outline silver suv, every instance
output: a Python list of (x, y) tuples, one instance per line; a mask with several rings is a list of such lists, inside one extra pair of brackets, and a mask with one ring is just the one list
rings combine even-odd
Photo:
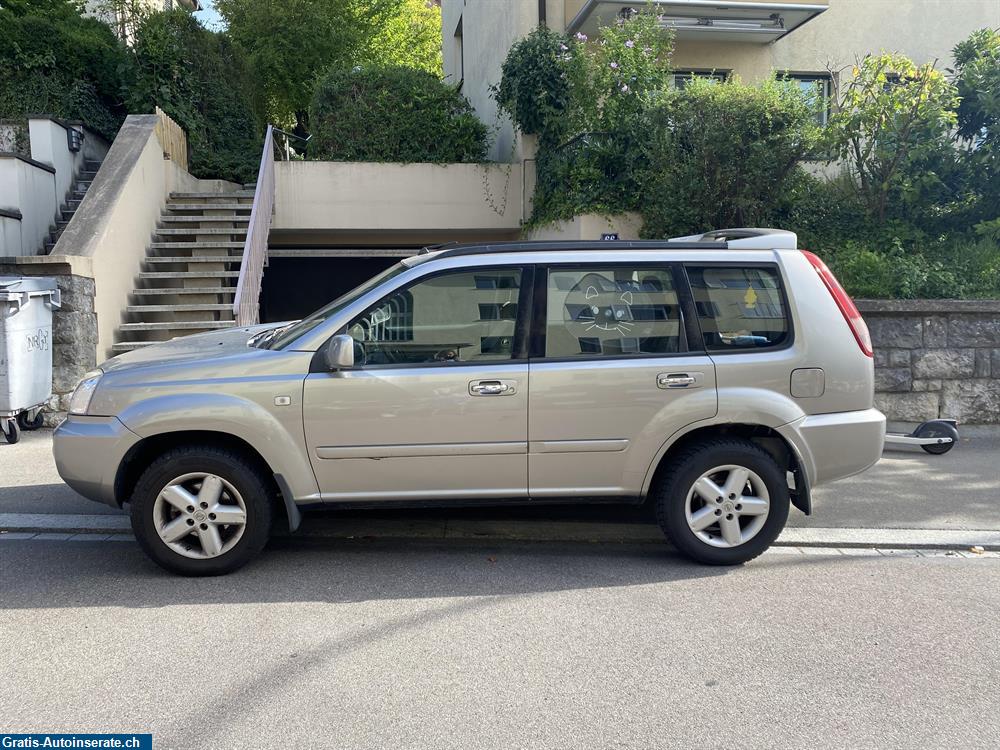
[(276, 515), (297, 529), (302, 509), (338, 505), (603, 501), (652, 504), (665, 534), (684, 555), (708, 564), (738, 564), (758, 556), (778, 537), (792, 505), (809, 515), (811, 487), (863, 471), (880, 458), (886, 420), (873, 406), (873, 356), (868, 331), (855, 306), (819, 257), (797, 249), (794, 233), (743, 228), (660, 242), (553, 242), (454, 246), (423, 252), (392, 267), (302, 321), (189, 336), (113, 358), (79, 384), (68, 417), (55, 431), (54, 450), (59, 473), (70, 486), (91, 499), (117, 506), (128, 502), (135, 536), (152, 559), (169, 570), (188, 575), (222, 574), (237, 569), (263, 550)]

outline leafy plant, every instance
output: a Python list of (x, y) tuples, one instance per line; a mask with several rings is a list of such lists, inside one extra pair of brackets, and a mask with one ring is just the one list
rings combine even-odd
[(507, 114), (518, 128), (525, 134), (538, 134), (554, 140), (564, 129), (566, 112), (569, 106), (569, 84), (563, 62), (569, 49), (567, 37), (540, 25), (528, 35), (513, 44), (501, 68), (501, 83), (490, 90), (501, 112)]
[(227, 179), (243, 183), (255, 180), (261, 145), (261, 125), (254, 112), (253, 83), (244, 60), (225, 35), (204, 29), (187, 11), (177, 10), (152, 14), (139, 21), (129, 59), (127, 101), (130, 111), (150, 112), (158, 105), (186, 131), (191, 152), (190, 169), (195, 176)]
[(734, 78), (722, 83), (695, 78), (682, 89), (671, 91), (648, 115), (643, 129), (649, 134), (642, 142), (648, 176), (642, 180), (643, 233), (651, 237), (662, 237), (732, 226), (751, 226), (766, 223), (787, 188), (798, 164), (812, 149), (818, 136), (810, 103), (793, 84), (772, 78), (754, 87)]
[(831, 117), (827, 132), (829, 143), (843, 162), (867, 211), (880, 223), (886, 220), (890, 197), (914, 176), (913, 164), (946, 150), (949, 131), (956, 125), (955, 108), (958, 102), (955, 88), (933, 64), (917, 65), (904, 56), (896, 54), (865, 55), (853, 69), (853, 78), (839, 94), (836, 110)]
[[(259, 88), (267, 117), (278, 124), (308, 133), (308, 111), (318, 77), (330, 67), (349, 71), (353, 66), (385, 63), (424, 66), (430, 62), (434, 71), (439, 70), (440, 37), (430, 32), (428, 18), (434, 18), (435, 11), (414, 15), (422, 6), (410, 0), (283, 0), (279, 3), (256, 0), (216, 0), (215, 6), (226, 23), (229, 37), (246, 56)], [(420, 33), (409, 39), (411, 20)]]
[(75, 3), (59, 0), (9, 0), (0, 7), (0, 97), (0, 118), (22, 120), (26, 114), (48, 114), (70, 120), (80, 120), (106, 138), (112, 139), (124, 116), (119, 94), (122, 82), (121, 72), (125, 58), (125, 49), (107, 25), (94, 18), (84, 17)]
[(406, 67), (330, 70), (318, 83), (310, 112), (313, 136), (310, 146), (310, 158), (329, 160), (403, 162), (479, 162), (485, 158), (487, 146), (487, 129), (477, 118), (471, 106), (455, 87), (447, 84), (431, 73)]

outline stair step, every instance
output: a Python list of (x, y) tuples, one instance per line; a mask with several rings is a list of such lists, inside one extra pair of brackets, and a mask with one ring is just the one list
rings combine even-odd
[(139, 288), (135, 288), (130, 293), (135, 296), (155, 296), (178, 295), (194, 294), (217, 295), (234, 296), (236, 291), (236, 287), (225, 287), (218, 286), (214, 287), (205, 287), (149, 288), (145, 289)]
[(130, 313), (161, 313), (184, 312), (232, 312), (233, 308), (233, 304), (153, 304), (151, 305), (130, 305), (125, 309)]
[(209, 320), (205, 321), (174, 321), (158, 322), (124, 323), (119, 326), (119, 330), (123, 332), (135, 331), (170, 330), (212, 330), (232, 327), (236, 324), (234, 320), (222, 321)]
[(72, 209), (62, 209), (60, 212), (61, 217), (64, 221), (69, 222), (76, 212), (76, 208)]
[(66, 201), (67, 206), (74, 209), (79, 207), (81, 202), (82, 198), (78, 199), (79, 198), (71, 198)]
[(94, 171), (98, 171), (103, 162), (101, 161), (88, 160), (84, 160), (84, 169)]
[(97, 172), (96, 170), (81, 170), (77, 176), (78, 180), (82, 182), (92, 182), (96, 176)]
[(113, 345), (112, 350), (119, 353), (126, 352), (145, 347), (165, 343), (164, 341), (131, 341), (129, 342), (120, 342)]
[(165, 210), (170, 211), (192, 211), (219, 210), (248, 211), (252, 210), (252, 204), (248, 203), (243, 204), (237, 203), (206, 203), (202, 204), (180, 203), (167, 203)]
[(239, 278), (240, 271), (192, 271), (184, 272), (170, 271), (168, 272), (140, 272), (137, 278), (144, 279), (185, 279), (208, 278)]
[(172, 192), (169, 198), (182, 200), (193, 199), (211, 199), (218, 198), (222, 199), (239, 198), (254, 198), (254, 191), (235, 191), (233, 192), (218, 193), (204, 192)]
[(189, 236), (210, 234), (225, 235), (233, 235), (246, 234), (248, 229), (244, 228), (235, 227), (233, 228), (199, 228), (177, 229), (171, 229), (157, 228), (153, 234), (166, 236), (171, 235), (185, 235)]
[(161, 223), (246, 223), (250, 221), (250, 216), (234, 216), (161, 216)]
[(145, 262), (154, 264), (175, 263), (179, 264), (186, 263), (242, 263), (242, 256), (236, 255), (229, 256), (147, 256)]
[(238, 249), (242, 250), (245, 246), (243, 242), (154, 242), (149, 244), (149, 248), (155, 250), (178, 249)]

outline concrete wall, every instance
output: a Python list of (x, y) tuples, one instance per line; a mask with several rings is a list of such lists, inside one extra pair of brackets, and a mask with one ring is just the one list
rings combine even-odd
[(150, 238), (170, 191), (206, 191), (215, 189), (221, 182), (198, 180), (164, 157), (162, 147), (155, 133), (158, 119), (155, 115), (130, 115), (121, 128), (98, 174), (72, 220), (53, 249), (52, 256), (82, 256), (90, 259), (96, 286), (97, 346), (98, 362), (111, 356), (114, 337), (143, 261)]
[(68, 130), (72, 127), (52, 119), (31, 118), (28, 122), (31, 156), (34, 160), (47, 164), (55, 169), (55, 192), (57, 208), (64, 206), (67, 196), (78, 172), (83, 168), (84, 152), (81, 143), (81, 150), (73, 152), (68, 149)]
[[(469, 2), (462, 0), (442, 0), (442, 29), (444, 70), (445, 80), (454, 83), (462, 82), (461, 92), (469, 99), (481, 120), (489, 127), (497, 129), (489, 157), (493, 161), (518, 161), (521, 155), (514, 148), (514, 132), (509, 122), (498, 118), (496, 105), (489, 93), (489, 86), (499, 83), (501, 64), (513, 42), (526, 35), (538, 25), (538, 0), (476, 0)], [(461, 56), (456, 35), (460, 20), (462, 29)]]
[(858, 300), (858, 305), (870, 329), (875, 349), (876, 379), (876, 406), (885, 412), (890, 421), (911, 423), (939, 417), (957, 419), (962, 423), (1000, 425), (1000, 300)]
[(416, 164), (298, 161), (288, 161), (275, 164), (276, 192), (272, 237), (293, 234), (300, 236), (314, 235), (331, 240), (361, 235), (391, 239), (441, 236), (441, 232), (512, 233), (519, 231), (522, 217), (522, 170), (520, 165)]
[[(25, 157), (12, 154), (0, 154), (0, 209), (19, 212), (22, 216), (16, 229), (9, 225), (1, 237), (4, 243), (0, 248), (0, 255), (33, 255), (42, 251), (44, 240), (54, 225), (57, 211), (55, 170), (49, 166)], [(12, 220), (8, 218), (4, 224), (9, 224)]]

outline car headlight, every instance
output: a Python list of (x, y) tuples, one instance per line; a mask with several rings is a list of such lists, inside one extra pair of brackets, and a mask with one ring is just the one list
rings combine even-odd
[(85, 374), (84, 379), (80, 381), (73, 393), (70, 400), (69, 410), (70, 414), (84, 415), (87, 413), (92, 397), (103, 374), (99, 369)]

